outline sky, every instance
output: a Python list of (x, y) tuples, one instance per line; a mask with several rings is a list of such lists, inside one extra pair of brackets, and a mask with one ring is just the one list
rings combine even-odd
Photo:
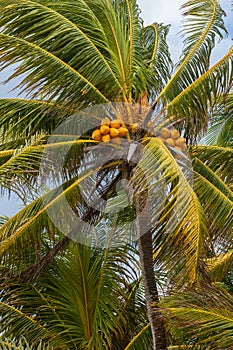
[[(138, 0), (139, 7), (141, 8), (141, 15), (146, 25), (155, 22), (167, 24), (171, 25), (168, 37), (168, 41), (173, 60), (177, 61), (182, 51), (182, 39), (179, 33), (181, 29), (181, 23), (182, 19), (180, 7), (185, 1), (183, 0)], [(231, 0), (220, 0), (221, 6), (228, 15), (225, 21), (230, 36), (219, 44), (217, 49), (215, 49), (212, 63), (218, 60), (227, 50), (232, 45), (233, 31), (233, 12), (230, 13)], [(7, 199), (6, 197), (0, 197), (0, 216), (6, 215), (10, 216), (17, 212), (23, 205), (14, 198)], [(16, 85), (12, 83), (9, 85), (0, 85), (0, 98), (9, 97), (16, 97), (16, 91), (9, 91)], [(1, 83), (6, 78), (5, 73), (0, 73), (0, 79)]]

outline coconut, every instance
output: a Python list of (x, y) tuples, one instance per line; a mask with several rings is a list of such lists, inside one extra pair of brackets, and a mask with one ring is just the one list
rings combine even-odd
[(114, 120), (110, 122), (110, 127), (112, 128), (116, 128), (117, 129), (121, 126), (121, 122), (118, 120)]
[(102, 135), (99, 129), (96, 129), (94, 132), (93, 130), (92, 137), (95, 141), (101, 141)]
[(173, 129), (172, 131), (171, 129), (171, 138), (176, 139), (178, 139), (180, 137), (180, 133), (177, 129)]
[(102, 142), (109, 142), (111, 139), (110, 135), (108, 134), (104, 135), (102, 137)]
[(119, 135), (122, 137), (127, 135), (128, 133), (128, 129), (124, 127), (121, 127), (117, 130), (119, 131)]
[(186, 143), (186, 142), (185, 138), (181, 137), (180, 137), (176, 140), (175, 141), (176, 146), (183, 148)]
[(165, 144), (171, 147), (174, 147), (175, 146), (175, 142), (172, 138), (168, 138), (165, 140)]
[(109, 126), (105, 125), (102, 125), (100, 128), (100, 130), (101, 134), (105, 135), (109, 133)]
[(186, 139), (183, 137), (178, 138), (180, 139), (180, 142), (185, 143), (186, 143)]
[(110, 119), (107, 117), (103, 119), (101, 123), (101, 125), (105, 125), (109, 126), (110, 124)]
[(114, 144), (116, 144), (120, 145), (122, 142), (121, 138), (120, 137), (116, 137), (111, 140)]
[(118, 136), (119, 136), (119, 132), (118, 129), (114, 128), (110, 128), (110, 135), (113, 139), (114, 138)]
[(173, 148), (176, 149), (176, 150), (181, 152), (182, 150), (182, 148), (177, 146), (176, 146)]
[(165, 139), (167, 139), (171, 137), (171, 133), (169, 129), (165, 128), (161, 128), (160, 132), (160, 136)]
[(139, 124), (137, 123), (133, 123), (135, 124), (130, 125), (131, 130), (134, 134), (139, 128)]

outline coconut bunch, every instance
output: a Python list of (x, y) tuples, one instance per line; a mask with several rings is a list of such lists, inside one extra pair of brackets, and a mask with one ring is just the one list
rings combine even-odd
[(181, 151), (185, 149), (187, 147), (186, 140), (184, 137), (181, 137), (180, 132), (176, 129), (168, 130), (170, 129), (163, 127), (165, 128), (161, 128), (158, 138), (167, 146), (171, 147), (179, 151)]
[(112, 142), (117, 144), (121, 144), (121, 139), (126, 137), (129, 135), (129, 131), (133, 132), (137, 132), (138, 124), (132, 124), (128, 129), (121, 121), (117, 120), (112, 120), (112, 121), (108, 118), (107, 117), (102, 120), (101, 125), (98, 129), (94, 130), (92, 134), (92, 138), (96, 141), (103, 142), (108, 142), (112, 141)]

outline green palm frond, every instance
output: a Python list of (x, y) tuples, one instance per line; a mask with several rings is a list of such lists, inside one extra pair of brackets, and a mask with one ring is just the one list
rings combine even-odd
[(211, 349), (231, 349), (233, 338), (233, 310), (232, 295), (228, 293), (223, 289), (205, 287), (207, 288), (195, 292), (190, 290), (167, 298), (161, 304), (169, 320), (169, 326), (174, 336), (176, 336), (178, 328), (184, 329), (186, 341), (192, 342), (197, 345), (204, 344), (209, 345)]
[(185, 19), (183, 33), (185, 38), (184, 41), (184, 47), (181, 59), (178, 64), (176, 71), (159, 96), (163, 96), (170, 101), (197, 79), (202, 74), (208, 69), (210, 55), (215, 43), (215, 37), (218, 36), (222, 39), (222, 32), (226, 32), (222, 18), (224, 14), (217, 0), (204, 0), (200, 1), (196, 0), (191, 0), (182, 5), (183, 15)]
[[(6, 320), (1, 318), (1, 329), (3, 336), (9, 330), (14, 337), (19, 333), (29, 341), (33, 341), (35, 345), (40, 342), (41, 336), (38, 330), (41, 324), (46, 325), (47, 333), (56, 337), (56, 349), (64, 348), (75, 349), (109, 349), (122, 338), (122, 342), (128, 341), (127, 337), (133, 337), (136, 331), (131, 325), (127, 323), (127, 318), (133, 317), (144, 305), (136, 302), (132, 304), (135, 310), (125, 309), (124, 305), (131, 298), (135, 298), (138, 285), (131, 294), (131, 284), (135, 277), (134, 270), (137, 264), (137, 260), (134, 256), (134, 250), (127, 247), (108, 250), (94, 249), (85, 245), (72, 244), (67, 252), (57, 257), (54, 263), (37, 282), (31, 285), (13, 284), (9, 282), (5, 289), (2, 305), (7, 305), (10, 300), (15, 309), (22, 309), (22, 314), (29, 319), (32, 314), (35, 325), (33, 340), (30, 334), (27, 324), (17, 323), (17, 329)], [(131, 321), (137, 329), (141, 326), (142, 319), (139, 315), (139, 318)], [(124, 333), (124, 329), (128, 329), (129, 334)], [(0, 306), (0, 315), (3, 311)]]
[[(109, 58), (111, 55), (111, 48), (107, 45), (105, 30), (93, 11), (92, 12), (87, 2), (81, 0), (77, 2), (66, 2), (61, 4), (57, 2), (44, 3), (33, 1), (24, 1), (16, 2), (12, 1), (9, 7), (2, 3), (2, 15), (1, 22), (5, 29), (5, 33), (9, 35), (12, 33), (16, 40), (20, 38), (25, 39), (19, 43), (24, 46), (24, 52), (18, 51), (27, 61), (26, 52), (30, 47), (43, 60), (51, 58), (51, 65), (57, 61), (58, 66), (54, 65), (53, 74), (59, 73), (59, 68), (66, 67), (67, 89), (72, 89), (69, 87), (69, 74), (68, 70), (77, 77), (76, 91), (70, 92), (73, 98), (81, 97), (83, 100), (83, 93), (88, 95), (89, 89), (94, 89), (101, 97), (100, 89), (105, 87), (109, 94), (121, 91), (122, 87), (117, 76), (116, 69)], [(41, 77), (35, 67), (34, 61), (29, 68), (34, 69), (34, 81), (37, 88), (36, 80), (50, 79), (50, 83), (56, 80), (48, 76), (49, 72), (44, 71)], [(29, 62), (22, 67), (22, 73), (25, 68), (24, 74), (30, 69), (26, 67)], [(56, 79), (57, 87), (63, 82)], [(42, 89), (45, 97), (47, 87)], [(114, 12), (113, 8), (109, 7), (110, 12)], [(60, 91), (58, 95), (62, 94), (63, 101), (65, 97)], [(30, 81), (33, 75), (29, 73)], [(105, 86), (100, 82), (105, 81)], [(32, 90), (32, 84), (30, 84), (30, 90)], [(33, 43), (35, 46), (29, 46)], [(19, 69), (17, 74), (21, 73)], [(72, 85), (74, 89), (74, 80)], [(78, 8), (78, 11), (73, 11)]]
[(220, 177), (205, 164), (198, 159), (194, 159), (194, 169), (197, 173), (195, 177), (195, 182), (194, 187), (200, 201), (203, 207), (209, 222), (209, 229), (218, 250), (222, 245), (228, 247), (232, 239), (233, 206), (233, 193)]
[(18, 196), (26, 195), (27, 191), (32, 193), (36, 191), (43, 181), (41, 177), (46, 160), (46, 165), (47, 177), (51, 172), (55, 172), (57, 152), (67, 150), (67, 161), (64, 160), (63, 167), (58, 169), (63, 172), (63, 176), (70, 178), (70, 174), (69, 163), (73, 170), (73, 176), (77, 176), (77, 168), (76, 170), (71, 165), (82, 156), (84, 145), (93, 144), (97, 142), (93, 140), (83, 139), (76, 140), (75, 137), (71, 137), (61, 136), (57, 138), (57, 142), (47, 142), (48, 136), (43, 134), (31, 137), (31, 139), (26, 141), (26, 145), (14, 150), (4, 151), (0, 151), (0, 170), (1, 182), (0, 186), (1, 190), (14, 191)]
[(233, 267), (233, 250), (229, 249), (226, 254), (221, 254), (216, 257), (207, 259), (207, 263), (209, 270), (210, 275), (212, 280), (215, 281), (222, 281)]
[(143, 59), (143, 52), (141, 42), (142, 21), (139, 16), (139, 10), (136, 0), (130, 0), (116, 1), (100, 0), (94, 1), (87, 0), (86, 2), (90, 8), (94, 11), (105, 31), (107, 43), (111, 49), (111, 60), (114, 64), (115, 70), (117, 70), (122, 85), (124, 89), (124, 93), (123, 97), (124, 101), (132, 102), (132, 91), (133, 93), (133, 98), (137, 99), (139, 93), (146, 90), (147, 82), (145, 77), (141, 73), (142, 70), (145, 74), (145, 67)]
[(51, 350), (55, 349), (51, 346), (43, 346), (43, 344), (41, 343), (35, 348), (34, 346), (30, 346), (26, 340), (24, 339), (16, 341), (8, 339), (0, 339), (0, 349), (3, 350)]
[[(34, 320), (33, 316), (28, 316), (23, 312), (11, 305), (0, 301), (0, 310), (1, 318), (0, 322), (1, 328), (2, 333), (4, 328), (5, 330), (4, 335), (6, 338), (12, 334), (8, 329), (15, 329), (15, 336), (20, 337), (27, 334), (28, 339), (32, 342), (40, 336), (40, 340), (47, 341), (49, 337), (52, 341), (53, 336), (48, 331), (46, 328), (39, 324)], [(19, 327), (21, 323), (23, 327)], [(57, 341), (54, 339), (54, 343)]]
[(204, 146), (200, 145), (202, 146), (193, 147), (190, 151), (192, 158), (196, 157), (200, 160), (219, 176), (228, 186), (232, 185), (233, 173), (233, 148), (229, 147), (222, 147), (217, 145), (211, 146)]
[(0, 122), (1, 134), (4, 140), (6, 140), (12, 137), (14, 140), (18, 137), (28, 137), (34, 134), (40, 130), (45, 131), (49, 133), (57, 127), (62, 120), (68, 115), (73, 112), (68, 112), (63, 108), (54, 103), (50, 103), (46, 101), (38, 100), (29, 100), (17, 98), (11, 98), (7, 99), (0, 99), (0, 109), (1, 117)]
[[(148, 338), (147, 333), (150, 328), (150, 324), (149, 323), (141, 329), (134, 337), (130, 342), (124, 349), (125, 350), (132, 350), (137, 349), (142, 350), (149, 346), (150, 344), (149, 342), (149, 345), (145, 340), (147, 340)], [(145, 339), (144, 341), (144, 337), (145, 337)], [(145, 336), (146, 335), (146, 338)]]
[[(104, 102), (108, 101), (107, 97), (90, 81), (81, 73), (70, 66), (52, 53), (47, 51), (39, 46), (24, 39), (1, 33), (0, 36), (0, 46), (2, 49), (1, 59), (8, 62), (3, 67), (18, 63), (15, 73), (11, 77), (11, 78), (19, 76), (23, 74), (26, 75), (21, 84), (24, 88), (22, 91), (32, 94), (34, 98), (42, 96), (45, 98), (60, 100), (69, 100), (71, 96), (75, 99), (77, 104), (83, 100), (82, 91), (86, 91), (92, 97), (95, 102)], [(64, 76), (62, 80), (60, 79), (61, 75)]]
[[(133, 177), (131, 181), (136, 183), (136, 191), (148, 191), (150, 200), (151, 214), (151, 220), (153, 226), (155, 247), (154, 258), (160, 263), (165, 263), (168, 270), (176, 276), (177, 280), (183, 280), (184, 275), (191, 284), (196, 282), (201, 270), (204, 274), (204, 267), (202, 263), (205, 254), (204, 243), (208, 236), (205, 217), (201, 205), (185, 175), (168, 148), (155, 138), (152, 138), (148, 143)], [(182, 254), (185, 249), (186, 254)], [(173, 269), (175, 265), (178, 269)]]
[[(60, 60), (60, 62), (64, 62), (70, 67), (75, 70), (81, 80), (86, 81), (87, 85), (77, 90), (75, 96), (76, 98), (79, 90), (82, 100), (84, 95), (89, 96), (88, 85), (94, 87), (97, 92), (104, 89), (109, 96), (121, 95), (125, 83), (129, 87), (132, 74), (142, 61), (138, 46), (140, 39), (141, 22), (138, 15), (138, 8), (135, 1), (126, 1), (114, 4), (106, 1), (98, 1), (94, 4), (81, 0), (77, 2), (69, 2), (61, 4), (56, 2), (45, 3), (29, 1), (24, 1), (19, 3), (12, 2), (11, 9), (4, 8), (4, 18), (2, 20), (5, 26), (7, 25), (6, 34), (14, 33), (14, 36), (21, 37), (23, 28), (23, 38), (28, 41), (32, 42)], [(33, 22), (33, 26), (24, 26), (28, 18)], [(123, 24), (121, 13), (128, 13)], [(38, 34), (38, 28), (41, 31), (46, 39), (42, 39)], [(115, 44), (116, 51), (114, 52), (113, 40)], [(109, 34), (112, 34), (112, 42)], [(21, 18), (17, 17), (20, 12)], [(102, 10), (98, 12), (97, 8)], [(73, 11), (78, 8), (77, 12)]]
[(184, 124), (190, 124), (188, 129), (186, 129), (187, 137), (192, 139), (191, 135), (205, 131), (207, 127), (209, 109), (213, 101), (222, 98), (223, 94), (227, 93), (232, 83), (233, 75), (232, 65), (233, 67), (233, 45), (232, 47), (225, 56), (212, 67), (191, 83), (174, 98), (168, 104), (165, 108), (168, 110), (169, 114), (173, 114), (182, 119)]
[(2, 226), (9, 218), (6, 216), (1, 216), (0, 219), (0, 226)]
[(151, 90), (149, 94), (151, 100), (155, 97), (170, 78), (170, 75), (173, 67), (170, 55), (168, 46), (166, 40), (168, 33), (169, 27), (162, 24), (154, 23), (144, 28), (143, 33), (143, 38), (145, 49), (145, 59), (154, 76), (155, 80), (153, 84), (150, 88)]
[(217, 110), (213, 112), (213, 116), (210, 118), (208, 131), (203, 140), (205, 144), (212, 145), (216, 145), (224, 147), (231, 147), (232, 149), (233, 143), (233, 135), (232, 131), (233, 127), (233, 117), (232, 119), (233, 111), (233, 93), (231, 92), (227, 97), (223, 99), (223, 106), (217, 106)]
[(45, 135), (40, 135), (34, 136), (30, 138), (32, 139), (26, 141), (26, 145), (14, 150), (0, 151), (0, 157), (1, 161), (0, 170), (1, 182), (0, 186), (1, 190), (5, 189), (8, 191), (13, 191), (20, 196), (28, 191), (32, 190), (35, 181), (38, 174), (39, 169), (43, 152), (43, 148), (42, 144), (44, 139), (45, 139)]
[[(73, 208), (78, 201), (82, 202), (82, 198), (79, 195), (78, 187), (81, 182), (85, 177), (82, 179), (73, 179), (63, 184), (63, 191), (58, 187), (43, 196), (41, 196), (29, 204), (18, 213), (7, 221), (5, 224), (1, 226), (0, 231), (1, 240), (0, 253), (1, 258), (5, 261), (5, 258), (8, 262), (12, 262), (18, 257), (20, 262), (20, 256), (25, 254), (27, 249), (25, 249), (28, 245), (28, 251), (31, 251), (31, 247), (34, 247), (34, 252), (40, 247), (44, 230), (47, 229), (53, 236), (56, 234), (57, 230), (53, 223), (51, 222), (48, 211), (52, 208), (51, 210), (56, 210), (60, 213), (61, 217), (65, 217), (67, 208), (67, 202)], [(29, 245), (25, 243), (30, 240), (31, 244)], [(19, 264), (17, 268), (21, 268)], [(74, 192), (75, 187), (77, 191)]]
[[(64, 219), (66, 219), (66, 234), (76, 232), (82, 228), (82, 217), (88, 214), (90, 221), (94, 214), (91, 207), (88, 207), (88, 202), (89, 188), (82, 187), (82, 182), (89, 178), (91, 182), (91, 176), (101, 170), (111, 168), (112, 163), (108, 163), (104, 166), (99, 166), (94, 160), (90, 165), (89, 170), (87, 167), (83, 170), (85, 163), (81, 165), (81, 172), (78, 172), (67, 180), (62, 181), (62, 187), (57, 185), (47, 193), (41, 195), (8, 220), (0, 229), (1, 244), (0, 247), (0, 254), (1, 258), (16, 267), (14, 263), (18, 258), (20, 262), (20, 256), (33, 251), (34, 253), (40, 248), (43, 241), (43, 236), (44, 229), (51, 233), (52, 240), (60, 229), (55, 228), (57, 220), (54, 217), (60, 216), (60, 227), (61, 231), (64, 224)], [(89, 232), (84, 231), (80, 237), (84, 237), (91, 236), (93, 233), (89, 226), (85, 227), (91, 231)], [(112, 181), (104, 185), (103, 191), (111, 190)], [(41, 155), (44, 145), (34, 148)], [(79, 219), (77, 223), (77, 228), (73, 226), (74, 216)], [(51, 169), (53, 164), (56, 164), (56, 160), (52, 156), (51, 163)], [(73, 144), (83, 142), (83, 140), (79, 140), (70, 142)], [(48, 143), (47, 147), (56, 147), (56, 143), (49, 145)], [(64, 141), (58, 147), (64, 147)], [(119, 162), (113, 162), (114, 167)], [(100, 214), (97, 210), (97, 218)], [(17, 269), (21, 269), (19, 263)], [(44, 236), (45, 240), (47, 240), (47, 236)], [(30, 245), (26, 244), (30, 240)]]

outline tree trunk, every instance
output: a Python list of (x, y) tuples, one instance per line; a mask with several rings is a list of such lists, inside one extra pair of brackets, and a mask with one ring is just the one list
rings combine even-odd
[(150, 225), (151, 219), (149, 204), (145, 204), (147, 196), (146, 194), (141, 193), (135, 195), (135, 201), (137, 213), (137, 226), (138, 242), (143, 283), (144, 284), (145, 294), (147, 305), (148, 316), (151, 327), (153, 340), (153, 350), (167, 350), (166, 341), (166, 334), (164, 324), (164, 318), (157, 305), (159, 300), (158, 291), (155, 278), (154, 270), (153, 257), (153, 253), (152, 234)]

